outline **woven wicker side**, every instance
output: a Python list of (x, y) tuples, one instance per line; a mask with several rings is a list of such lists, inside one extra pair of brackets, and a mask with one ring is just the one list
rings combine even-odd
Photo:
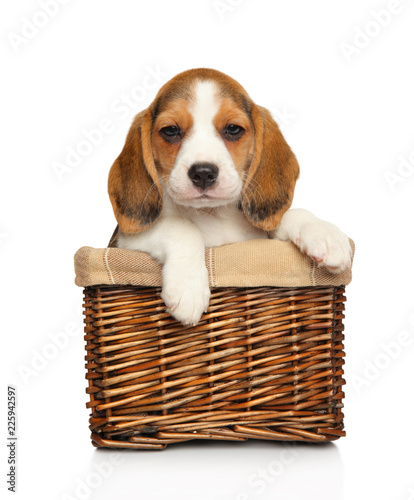
[(195, 439), (209, 439), (243, 441), (249, 438), (275, 440), (322, 442), (331, 441), (345, 435), (342, 408), (343, 390), (343, 349), (344, 287), (269, 288), (213, 288), (208, 312), (196, 327), (184, 327), (167, 314), (158, 288), (143, 288), (131, 286), (86, 287), (84, 307), (87, 373), (92, 443), (100, 447), (160, 449), (171, 443)]

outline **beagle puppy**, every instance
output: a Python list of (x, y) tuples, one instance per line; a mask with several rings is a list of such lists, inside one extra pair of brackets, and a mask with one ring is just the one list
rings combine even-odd
[(319, 264), (335, 274), (351, 265), (352, 250), (347, 236), (331, 223), (321, 220), (306, 210), (290, 208), (299, 171), (298, 162), (268, 110), (254, 103), (242, 86), (229, 76), (211, 69), (192, 69), (176, 76), (162, 87), (149, 107), (136, 116), (128, 133), (124, 147), (110, 170), (108, 186), (109, 194), (118, 226), (109, 245), (146, 252), (163, 264), (163, 278), (162, 297), (170, 314), (185, 325), (195, 325), (208, 308), (210, 293), (205, 260), (205, 248), (258, 238), (272, 238), (292, 242)]

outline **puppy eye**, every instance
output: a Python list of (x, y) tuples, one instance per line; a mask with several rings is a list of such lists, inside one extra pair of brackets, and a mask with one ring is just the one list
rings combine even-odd
[(181, 132), (178, 126), (172, 125), (174, 126), (169, 126), (163, 127), (160, 131), (160, 135), (168, 142), (178, 142), (181, 138)]
[(168, 136), (176, 136), (179, 132), (179, 130), (177, 126), (167, 126), (162, 129), (163, 133), (167, 135)]
[(242, 127), (235, 124), (228, 124), (225, 128), (223, 132), (226, 139), (231, 141), (235, 141), (241, 138), (245, 131)]

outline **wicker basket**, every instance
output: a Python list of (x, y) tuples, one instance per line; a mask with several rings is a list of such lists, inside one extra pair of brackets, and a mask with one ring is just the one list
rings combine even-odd
[[(344, 352), (343, 348), (344, 286), (332, 285), (293, 287), (257, 286), (253, 287), (213, 287), (209, 310), (196, 327), (184, 327), (165, 312), (165, 305), (160, 297), (161, 287), (111, 284), (85, 286), (84, 293), (86, 360), (92, 442), (97, 447), (122, 448), (163, 449), (167, 444), (196, 439), (243, 441), (249, 438), (271, 440), (322, 442), (335, 440), (345, 435), (342, 409)], [(108, 258), (102, 264), (108, 272)], [(113, 281), (114, 272), (109, 270)]]

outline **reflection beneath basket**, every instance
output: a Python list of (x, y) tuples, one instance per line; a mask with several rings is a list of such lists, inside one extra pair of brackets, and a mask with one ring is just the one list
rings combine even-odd
[[(139, 491), (143, 498), (216, 499), (243, 500), (287, 498), (293, 500), (307, 498), (328, 498), (332, 500), (342, 500), (343, 480), (343, 466), (338, 447), (334, 443), (304, 444), (250, 440), (243, 443), (236, 443), (209, 441), (192, 441), (176, 444), (158, 452), (130, 450), (116, 450), (123, 455), (122, 467), (117, 468), (112, 479), (95, 497), (101, 500), (112, 498), (132, 498), (127, 495)], [(93, 454), (93, 462), (99, 463), (110, 450), (100, 449)], [(121, 484), (125, 496), (120, 496), (119, 488)]]

